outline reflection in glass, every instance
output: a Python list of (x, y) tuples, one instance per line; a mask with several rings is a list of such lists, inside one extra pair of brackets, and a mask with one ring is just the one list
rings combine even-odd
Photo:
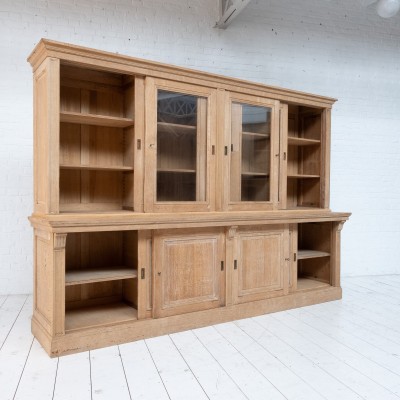
[(167, 91), (159, 90), (157, 105), (157, 201), (170, 201), (174, 202), (185, 201), (206, 201), (206, 143), (207, 99), (201, 97)]
[(267, 107), (256, 106), (237, 103), (232, 103), (232, 110), (231, 137), (231, 166), (230, 170), (231, 178), (231, 201), (235, 202), (246, 201), (270, 201), (270, 145), (271, 123), (271, 109)]

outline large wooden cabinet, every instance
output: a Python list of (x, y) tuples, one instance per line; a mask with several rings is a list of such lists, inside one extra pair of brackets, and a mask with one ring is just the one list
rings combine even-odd
[(70, 353), (300, 306), (341, 298), (340, 277), (340, 230), (350, 214), (329, 210), (330, 115), (334, 99), (210, 74), (42, 39), (29, 57), (34, 73), (34, 211), (30, 219), (34, 232), (34, 308), (31, 331), (51, 356)]

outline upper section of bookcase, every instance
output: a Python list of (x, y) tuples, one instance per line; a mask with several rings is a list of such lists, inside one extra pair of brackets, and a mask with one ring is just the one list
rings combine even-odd
[(330, 108), (336, 99), (328, 97), (272, 86), (206, 72), (137, 58), (75, 45), (45, 39), (41, 39), (27, 59), (35, 71), (46, 57), (58, 58), (64, 64), (71, 64), (88, 68), (104, 70), (132, 75), (138, 75), (170, 79), (172, 75), (176, 79), (184, 80), (185, 82), (200, 83), (209, 87), (220, 89), (235, 90), (240, 92), (247, 91), (252, 94), (265, 96), (290, 103)]

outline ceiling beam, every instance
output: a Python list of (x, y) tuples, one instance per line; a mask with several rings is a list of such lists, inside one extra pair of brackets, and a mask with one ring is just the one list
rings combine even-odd
[(247, 5), (251, 0), (219, 0), (220, 6), (220, 17), (215, 26), (217, 28), (226, 29), (230, 24), (240, 13)]

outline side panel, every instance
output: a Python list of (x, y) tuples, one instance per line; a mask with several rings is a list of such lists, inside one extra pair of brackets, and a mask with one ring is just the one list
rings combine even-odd
[(46, 213), (59, 213), (59, 126), (60, 80), (59, 76), (60, 64), (58, 59), (47, 58), (35, 72), (34, 77), (34, 208), (35, 212)]

